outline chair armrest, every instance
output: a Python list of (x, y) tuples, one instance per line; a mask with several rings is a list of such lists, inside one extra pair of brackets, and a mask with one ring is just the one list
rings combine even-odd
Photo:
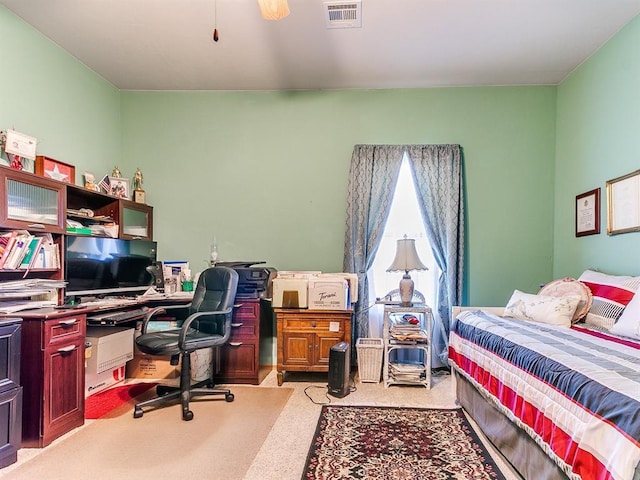
[(178, 305), (174, 304), (163, 306), (159, 306), (155, 307), (148, 312), (143, 319), (141, 330), (141, 334), (145, 334), (147, 331), (148, 324), (152, 319), (155, 316), (162, 313), (166, 313), (168, 310), (183, 309), (187, 309), (191, 306), (191, 302), (187, 304), (180, 304)]
[(192, 323), (202, 316), (226, 316), (224, 326), (223, 341), (225, 341), (230, 337), (232, 316), (233, 307), (222, 310), (197, 312), (190, 315), (183, 323), (180, 334), (178, 344), (180, 349), (184, 351), (185, 343), (188, 331)]

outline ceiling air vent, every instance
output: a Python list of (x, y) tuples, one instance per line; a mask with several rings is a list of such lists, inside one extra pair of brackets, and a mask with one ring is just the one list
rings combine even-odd
[(360, 28), (362, 23), (361, 8), (361, 0), (349, 2), (348, 1), (338, 2), (324, 2), (326, 17), (326, 24), (327, 28)]

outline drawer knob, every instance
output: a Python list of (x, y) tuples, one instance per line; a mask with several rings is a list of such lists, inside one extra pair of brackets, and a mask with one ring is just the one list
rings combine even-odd
[(244, 324), (242, 323), (233, 323), (230, 325), (234, 328), (238, 328), (242, 326)]
[(231, 346), (236, 347), (240, 346), (244, 343), (242, 342), (229, 342), (228, 344)]
[(77, 319), (72, 319), (70, 320), (63, 320), (58, 323), (63, 326), (71, 326), (76, 324), (77, 323), (78, 323)]
[(312, 320), (311, 325), (314, 329), (317, 325), (318, 324), (314, 321), (313, 322)]

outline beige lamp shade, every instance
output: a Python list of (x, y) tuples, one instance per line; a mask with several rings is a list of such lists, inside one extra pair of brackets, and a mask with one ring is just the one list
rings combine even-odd
[(395, 271), (403, 271), (407, 272), (413, 270), (428, 270), (428, 267), (421, 262), (417, 253), (414, 239), (409, 239), (405, 237), (405, 238), (397, 240), (397, 248), (396, 255), (391, 265), (387, 270), (388, 272)]
[(290, 11), (286, 0), (258, 0), (258, 2), (263, 18), (270, 20), (279, 20), (289, 15)]

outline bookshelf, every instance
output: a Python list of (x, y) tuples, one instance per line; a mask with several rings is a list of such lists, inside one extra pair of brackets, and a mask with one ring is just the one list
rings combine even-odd
[[(0, 166), (0, 270), (0, 313), (11, 313), (9, 303), (21, 298), (26, 302), (33, 302), (32, 306), (42, 306), (35, 302), (54, 305), (62, 302), (63, 294), (61, 288), (64, 284), (64, 238), (68, 235), (108, 236), (132, 240), (138, 239), (153, 240), (153, 207), (102, 193), (30, 173)], [(67, 224), (68, 219), (77, 222), (74, 229), (68, 230)]]

